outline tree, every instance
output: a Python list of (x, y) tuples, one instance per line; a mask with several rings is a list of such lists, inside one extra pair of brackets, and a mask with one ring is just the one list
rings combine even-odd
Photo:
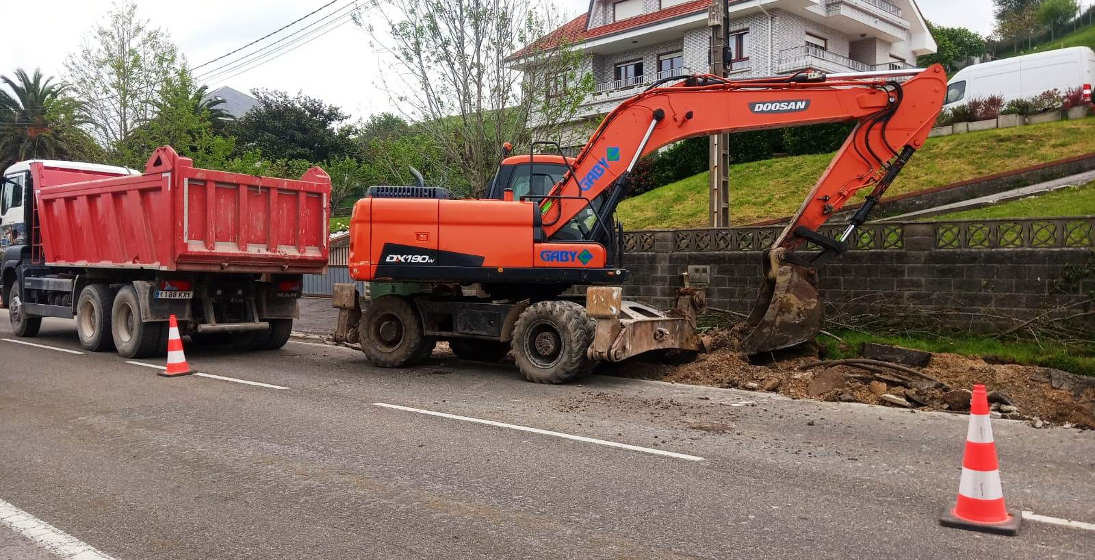
[(1055, 36), (1056, 29), (1069, 22), (1079, 12), (1079, 7), (1076, 0), (1044, 0), (1038, 8), (1037, 14), (1038, 21), (1044, 25), (1049, 26), (1051, 33), (1051, 41)]
[(998, 22), (1010, 16), (1025, 12), (1032, 8), (1036, 8), (1043, 0), (994, 0), (994, 13)]
[(996, 33), (1001, 39), (1012, 39), (1017, 51), (1021, 40), (1025, 38), (1029, 48), (1032, 33), (1037, 23), (1037, 3), (1031, 3), (1017, 10), (1006, 12), (1003, 16), (998, 15)]
[(139, 19), (133, 1), (114, 6), (108, 14), (106, 23), (95, 27), (84, 37), (82, 47), (66, 59), (65, 66), (75, 96), (83, 101), (86, 113), (96, 137), (105, 148), (111, 149), (136, 128), (154, 117), (156, 98), (163, 83), (176, 69), (176, 48), (165, 31), (149, 27), (148, 21)]
[(164, 81), (153, 104), (156, 112), (154, 117), (131, 131), (129, 135), (115, 145), (116, 158), (120, 163), (133, 167), (140, 167), (155, 148), (162, 145), (171, 145), (182, 155), (192, 158), (197, 166), (216, 167), (227, 159), (234, 149), (235, 139), (216, 134), (215, 126), (216, 120), (225, 118), (226, 113), (217, 106), (225, 101), (205, 98), (206, 86), (196, 87), (190, 71), (184, 67)]
[(338, 107), (327, 104), (318, 99), (301, 94), (291, 97), (285, 92), (274, 90), (255, 90), (251, 92), (259, 103), (238, 120), (233, 130), (242, 149), (259, 149), (264, 156), (276, 159), (298, 159), (317, 162), (355, 155), (355, 148), (351, 139), (352, 127), (338, 126), (350, 117)]
[(962, 63), (971, 57), (977, 57), (986, 54), (986, 40), (976, 33), (966, 28), (958, 27), (940, 27), (928, 22), (928, 27), (936, 41), (938, 47), (936, 53), (919, 57), (918, 64), (923, 67), (936, 63), (940, 63), (950, 72), (957, 70)]
[(496, 169), (501, 145), (507, 141), (521, 148), (538, 139), (554, 139), (555, 126), (571, 119), (584, 96), (592, 90), (592, 76), (582, 68), (584, 56), (569, 49), (565, 43), (537, 39), (544, 37), (558, 19), (546, 4), (516, 0), (372, 0), (369, 23), (354, 19), (395, 62), (391, 71), (381, 75), (382, 84), (405, 113), (438, 145), (445, 160), (460, 176), (450, 187), (479, 194)]
[(68, 95), (68, 86), (54, 82), (53, 78), (45, 78), (38, 69), (30, 76), (22, 69), (17, 69), (13, 78), (4, 76), (0, 80), (9, 91), (0, 89), (0, 171), (16, 161), (34, 158), (45, 158), (56, 159), (69, 158), (82, 159), (87, 156), (97, 159), (102, 155), (95, 150), (94, 143), (80, 127), (83, 122), (80, 117), (80, 104)]

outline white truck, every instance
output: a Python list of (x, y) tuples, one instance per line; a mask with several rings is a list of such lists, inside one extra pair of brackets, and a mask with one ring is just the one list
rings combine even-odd
[(969, 66), (956, 73), (949, 81), (944, 110), (965, 104), (972, 99), (1001, 95), (1006, 103), (1015, 99), (1035, 97), (1046, 91), (1056, 89), (1063, 93), (1074, 88), (1083, 88), (1090, 102), (1091, 87), (1095, 82), (1095, 51), (1088, 47), (1072, 47), (993, 61)]

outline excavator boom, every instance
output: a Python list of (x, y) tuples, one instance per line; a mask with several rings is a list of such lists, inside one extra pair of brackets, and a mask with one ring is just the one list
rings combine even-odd
[[(543, 236), (548, 239), (587, 206), (600, 206), (603, 216), (612, 212), (629, 183), (629, 174), (640, 158), (669, 143), (696, 136), (837, 122), (856, 122), (852, 132), (767, 253), (765, 261), (766, 278), (752, 312), (739, 330), (739, 349), (748, 353), (776, 350), (810, 340), (820, 330), (822, 309), (817, 292), (817, 275), (810, 263), (790, 253), (810, 241), (822, 248), (824, 254), (841, 254), (854, 229), (861, 225), (913, 153), (923, 145), (941, 109), (946, 89), (946, 76), (941, 66), (935, 65), (925, 70), (842, 76), (802, 75), (731, 82), (711, 75), (694, 76), (665, 87), (654, 87), (625, 101), (605, 118), (562, 179), (540, 205)], [(863, 189), (871, 190), (838, 240), (821, 235), (817, 230)]]

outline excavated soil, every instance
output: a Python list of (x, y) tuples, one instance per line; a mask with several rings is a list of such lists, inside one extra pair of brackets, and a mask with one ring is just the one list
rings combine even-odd
[(682, 365), (674, 365), (636, 360), (602, 367), (600, 372), (611, 375), (658, 380), (670, 382), (777, 392), (796, 399), (854, 402), (892, 406), (883, 396), (888, 394), (905, 400), (911, 409), (968, 411), (968, 397), (954, 391), (971, 388), (975, 384), (984, 384), (994, 395), (993, 409), (1005, 418), (1026, 419), (1039, 426), (1046, 422), (1095, 429), (1095, 379), (1041, 367), (988, 363), (981, 359), (949, 354), (933, 354), (929, 366), (916, 369), (946, 385), (946, 387), (910, 388), (892, 383), (884, 385), (863, 369), (850, 366), (808, 367), (820, 361), (815, 352), (803, 351), (795, 355), (786, 355), (768, 364), (753, 364), (743, 355), (721, 348)]

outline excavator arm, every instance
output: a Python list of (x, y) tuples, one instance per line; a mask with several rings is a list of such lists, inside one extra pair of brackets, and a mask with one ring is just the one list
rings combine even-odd
[[(709, 75), (693, 76), (668, 86), (654, 87), (623, 102), (603, 120), (562, 180), (540, 204), (542, 236), (547, 240), (597, 199), (601, 216), (611, 214), (629, 185), (629, 175), (640, 158), (668, 144), (691, 137), (723, 133), (838, 122), (856, 122), (853, 131), (768, 252), (765, 264), (768, 278), (742, 336), (742, 350), (750, 352), (771, 350), (803, 342), (820, 328), (821, 311), (816, 292), (816, 273), (804, 263), (791, 258), (790, 253), (811, 240), (829, 253), (843, 253), (843, 242), (861, 225), (913, 153), (922, 146), (941, 109), (946, 89), (946, 76), (939, 64), (922, 71), (833, 76), (798, 74), (787, 77), (732, 81)], [(817, 230), (863, 189), (871, 190), (838, 241), (822, 236)]]

